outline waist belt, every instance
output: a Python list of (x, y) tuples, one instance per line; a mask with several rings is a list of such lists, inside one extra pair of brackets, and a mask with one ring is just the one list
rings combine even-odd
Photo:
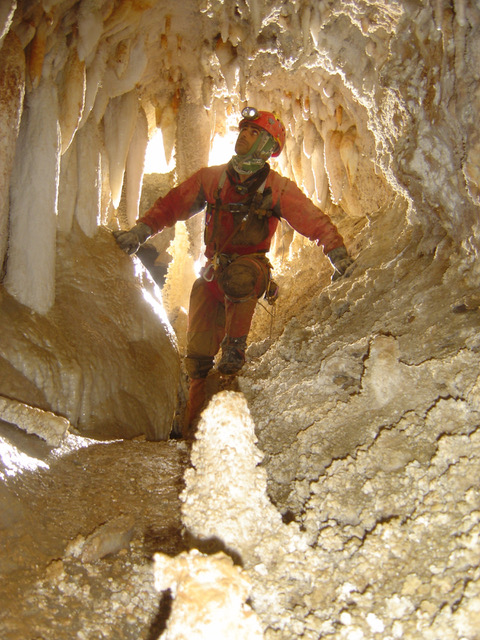
[(225, 253), (215, 254), (203, 270), (202, 275), (203, 279), (208, 282), (212, 282), (216, 274), (219, 269), (224, 269), (236, 260), (240, 258), (252, 259), (256, 259), (264, 263), (270, 270), (272, 266), (266, 256), (266, 251), (261, 252), (254, 252), (246, 254), (227, 254)]

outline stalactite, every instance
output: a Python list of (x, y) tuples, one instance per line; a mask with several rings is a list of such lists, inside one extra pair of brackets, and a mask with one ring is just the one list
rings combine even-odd
[(14, 32), (18, 37), (22, 45), (22, 48), (25, 49), (33, 39), (36, 31), (35, 26), (28, 22), (22, 21), (14, 28)]
[(8, 227), (9, 186), (15, 151), (15, 145), (19, 129), (25, 88), (25, 57), (20, 41), (14, 33), (9, 33), (4, 40), (0, 53), (0, 98), (1, 102), (0, 117), (0, 278), (1, 278), (7, 245)]
[(107, 107), (109, 103), (109, 97), (107, 92), (102, 85), (100, 86), (95, 97), (95, 100), (92, 111), (95, 119), (98, 123), (101, 121), (105, 114)]
[(57, 228), (62, 232), (67, 234), (71, 231), (74, 215), (78, 189), (77, 137), (75, 137), (65, 153), (61, 156), (58, 202)]
[(89, 237), (93, 237), (97, 229), (100, 219), (101, 187), (100, 146), (100, 139), (97, 125), (94, 119), (89, 118), (88, 122), (79, 132), (77, 138), (77, 154), (78, 188), (75, 210), (75, 217), (84, 233)]
[(329, 182), (331, 196), (333, 204), (338, 204), (342, 197), (345, 178), (345, 170), (340, 155), (339, 150), (342, 138), (341, 132), (337, 131), (329, 131), (326, 137), (324, 153), (325, 157), (325, 167)]
[(262, 23), (262, 17), (264, 9), (264, 0), (246, 0), (246, 4), (248, 5), (250, 13), (253, 30), (253, 35), (255, 39), (260, 32)]
[(170, 162), (175, 144), (176, 130), (176, 115), (172, 105), (170, 104), (163, 109), (160, 121), (160, 127), (162, 132), (165, 156), (167, 163)]
[(131, 29), (138, 24), (144, 11), (150, 8), (155, 4), (156, 0), (120, 0), (115, 6), (114, 10), (109, 17), (105, 21), (103, 33), (103, 37), (110, 38), (119, 33), (127, 27)]
[[(94, 59), (86, 70), (86, 83), (84, 107), (81, 120), (78, 126), (81, 128), (87, 120), (94, 106), (97, 94), (102, 82), (107, 64), (108, 54), (108, 44), (105, 40), (98, 48)], [(103, 111), (100, 118), (103, 117)]]
[(58, 83), (59, 109), (59, 121), (62, 138), (62, 154), (67, 150), (79, 125), (84, 110), (86, 81), (85, 78), (85, 63), (79, 59), (76, 48), (71, 47), (68, 58)]
[(287, 152), (290, 164), (291, 170), (293, 174), (294, 180), (298, 185), (301, 185), (303, 180), (302, 172), (301, 155), (301, 149), (295, 144), (287, 145)]
[(323, 210), (327, 204), (329, 186), (324, 164), (324, 144), (322, 138), (318, 137), (311, 159), (312, 168), (314, 175), (316, 196), (320, 206)]
[(228, 92), (233, 93), (235, 89), (236, 74), (238, 67), (236, 49), (229, 41), (225, 42), (220, 38), (217, 41), (215, 51), (220, 64), (223, 76), (224, 76)]
[(15, 11), (17, 7), (17, 3), (16, 0), (4, 0), (0, 8), (0, 49), (2, 46), (3, 40), (11, 27)]
[(443, 20), (444, 0), (434, 0), (434, 18), (437, 30), (442, 31)]
[(303, 149), (306, 156), (310, 159), (315, 147), (318, 136), (316, 129), (313, 123), (310, 120), (305, 123), (304, 128)]
[(106, 70), (103, 85), (107, 93), (110, 98), (116, 97), (129, 92), (133, 90), (140, 80), (146, 68), (148, 60), (144, 37), (140, 34), (135, 40), (131, 47), (128, 58), (128, 64), (124, 63), (124, 70), (119, 77), (116, 72), (116, 66), (112, 60)]
[(35, 35), (30, 45), (30, 48), (28, 56), (28, 67), (29, 77), (34, 88), (38, 86), (42, 72), (46, 50), (47, 28), (47, 24), (45, 18), (43, 18), (37, 28)]
[(78, 12), (78, 54), (80, 60), (85, 61), (96, 48), (103, 31), (103, 16), (97, 0), (82, 0)]
[(314, 196), (315, 192), (315, 181), (311, 163), (309, 159), (304, 152), (302, 144), (300, 152), (300, 161), (302, 170), (303, 184), (304, 189), (310, 198)]
[(127, 68), (130, 56), (130, 52), (132, 43), (131, 37), (126, 39), (122, 40), (116, 45), (115, 53), (111, 56), (110, 61), (111, 67), (119, 80), (124, 74)]
[(141, 107), (138, 112), (137, 121), (130, 145), (126, 163), (126, 209), (127, 219), (130, 226), (134, 226), (139, 214), (139, 205), (144, 168), (145, 154), (148, 142), (148, 125), (145, 113)]
[(310, 21), (310, 34), (312, 37), (315, 47), (317, 47), (319, 42), (319, 35), (321, 27), (321, 18), (320, 11), (317, 5), (315, 5), (312, 10)]
[(344, 164), (348, 180), (350, 185), (354, 184), (358, 166), (359, 158), (359, 151), (355, 142), (357, 138), (357, 133), (356, 126), (352, 125), (342, 136), (339, 148), (340, 156)]
[(58, 124), (58, 110), (56, 88), (50, 80), (43, 79), (35, 90), (27, 94), (16, 150), (11, 182), (10, 231), (9, 252), (5, 284), (9, 292), (22, 303), (40, 313), (46, 313), (53, 305), (55, 294), (55, 251), (56, 217), (60, 148), (60, 132)]
[(465, 4), (466, 0), (454, 0), (454, 4), (455, 16), (457, 22), (460, 27), (465, 27), (467, 23), (466, 18), (465, 8)]
[(113, 205), (110, 184), (108, 155), (105, 146), (102, 146), (100, 150), (101, 185), (100, 208), (100, 224), (107, 225), (115, 216), (116, 211)]
[(109, 160), (109, 171), (113, 205), (116, 209), (120, 201), (126, 160), (130, 143), (136, 123), (138, 108), (138, 98), (136, 92), (133, 91), (109, 101), (104, 117), (105, 142)]

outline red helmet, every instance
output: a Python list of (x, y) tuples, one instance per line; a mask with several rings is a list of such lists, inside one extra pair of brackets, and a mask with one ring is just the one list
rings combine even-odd
[(273, 157), (277, 157), (281, 152), (285, 144), (286, 134), (284, 125), (277, 116), (273, 113), (265, 111), (259, 111), (252, 107), (246, 107), (241, 111), (242, 119), (239, 124), (239, 129), (242, 129), (246, 124), (251, 123), (265, 130), (273, 137), (279, 147), (272, 154)]

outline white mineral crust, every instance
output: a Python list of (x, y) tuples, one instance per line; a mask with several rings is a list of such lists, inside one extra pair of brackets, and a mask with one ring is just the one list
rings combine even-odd
[(165, 633), (161, 635), (161, 640), (212, 640), (217, 637), (226, 640), (259, 640), (264, 637), (259, 619), (246, 603), (250, 590), (250, 582), (240, 567), (234, 565), (230, 557), (221, 552), (208, 556), (195, 550), (185, 552), (174, 558), (158, 553), (154, 556), (155, 587), (159, 591), (170, 589), (174, 598)]
[(320, 571), (324, 560), (308, 546), (306, 536), (301, 533), (296, 523), (284, 524), (280, 514), (267, 497), (266, 472), (259, 464), (263, 456), (256, 446), (254, 426), (244, 395), (228, 391), (216, 394), (202, 415), (191, 457), (193, 467), (185, 473), (186, 488), (182, 494), (182, 519), (189, 532), (201, 539), (220, 539), (231, 552), (238, 554), (253, 584), (252, 597), (253, 607), (268, 626), (290, 629), (293, 634), (294, 616), (286, 612), (288, 600), (304, 597), (312, 591), (316, 571)]

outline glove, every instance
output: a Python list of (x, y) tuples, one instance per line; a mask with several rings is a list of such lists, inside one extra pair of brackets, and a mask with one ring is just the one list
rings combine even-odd
[(113, 235), (119, 247), (126, 253), (130, 255), (136, 253), (140, 247), (153, 233), (151, 228), (144, 223), (140, 222), (127, 231), (114, 231)]
[(331, 263), (334, 269), (334, 272), (332, 276), (332, 282), (343, 276), (346, 272), (349, 267), (353, 264), (353, 259), (349, 257), (346, 249), (343, 245), (328, 252), (327, 256)]

